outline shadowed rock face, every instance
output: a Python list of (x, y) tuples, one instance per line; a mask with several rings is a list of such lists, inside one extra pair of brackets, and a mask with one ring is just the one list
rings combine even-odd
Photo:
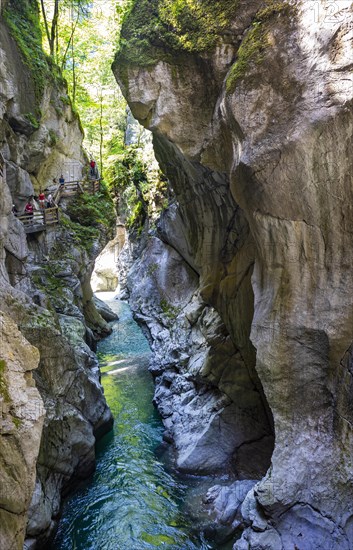
[[(162, 218), (160, 235), (196, 271), (200, 299), (218, 313), (241, 360), (232, 366), (232, 376), (241, 376), (244, 396), (255, 388), (261, 398), (256, 419), (268, 419), (267, 403), (274, 418), (275, 446), (268, 474), (250, 492), (241, 509), (247, 528), (234, 548), (349, 548), (353, 546), (352, 516), (352, 389), (353, 263), (352, 106), (352, 15), (350, 2), (335, 2), (335, 14), (325, 12), (325, 2), (316, 2), (314, 11), (310, 2), (296, 2), (295, 9), (285, 5), (260, 13), (271, 2), (251, 2), (253, 25), (247, 20), (235, 38), (207, 52), (179, 54), (170, 50), (167, 62), (160, 56), (146, 68), (128, 60), (123, 50), (117, 57), (114, 70), (135, 116), (153, 131), (156, 154), (173, 187), (178, 202)], [(250, 441), (254, 437), (254, 423), (243, 423), (240, 416), (236, 424), (244, 427)], [(245, 56), (249, 35), (253, 44), (258, 38), (262, 44), (249, 56)], [(239, 409), (239, 396), (232, 395), (233, 406)], [(133, 13), (125, 23), (126, 33), (132, 23)], [(240, 1), (237, 12), (241, 14), (245, 4)]]
[[(241, 353), (234, 344), (224, 323), (215, 309), (204, 301), (199, 291), (199, 277), (177, 251), (157, 238), (153, 238), (148, 243), (140, 259), (136, 261), (128, 277), (131, 303), (137, 319), (148, 328), (154, 354), (151, 370), (156, 380), (155, 402), (163, 418), (166, 430), (164, 439), (173, 441), (177, 454), (177, 467), (185, 472), (212, 473), (234, 469), (241, 478), (251, 473), (251, 477), (259, 478), (259, 470), (265, 473), (272, 449), (272, 434), (268, 419), (264, 411), (261, 394), (251, 377)], [(249, 455), (256, 450), (257, 454), (251, 461)]]

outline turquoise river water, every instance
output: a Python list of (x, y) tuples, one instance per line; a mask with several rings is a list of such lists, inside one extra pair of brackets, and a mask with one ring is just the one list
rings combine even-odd
[(190, 514), (190, 492), (197, 490), (198, 478), (180, 478), (163, 463), (162, 441), (163, 425), (152, 404), (153, 382), (148, 367), (150, 352), (147, 342), (140, 329), (133, 319), (127, 304), (102, 296), (119, 315), (119, 321), (113, 324), (113, 333), (99, 344), (98, 354), (106, 398), (115, 419), (113, 430), (97, 444), (97, 468), (92, 478), (67, 499), (64, 505), (63, 514), (55, 540), (52, 546), (53, 550), (146, 550), (159, 548), (171, 550), (204, 550), (217, 547), (204, 540), (201, 528), (197, 527)]

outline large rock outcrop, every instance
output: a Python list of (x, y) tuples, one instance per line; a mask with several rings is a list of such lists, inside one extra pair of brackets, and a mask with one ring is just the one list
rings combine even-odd
[[(138, 0), (124, 23), (121, 47), (113, 68), (134, 115), (153, 132), (156, 155), (175, 192), (177, 204), (162, 217), (160, 235), (197, 274), (201, 300), (219, 314), (240, 360), (230, 368), (230, 379), (240, 378), (239, 394), (231, 396), (234, 417), (241, 408), (241, 399), (256, 393), (256, 406), (249, 407), (247, 419), (239, 413), (238, 429), (244, 430), (244, 445), (255, 439), (254, 429), (259, 421), (272, 428), (267, 406), (274, 417), (275, 447), (267, 474), (248, 495), (241, 510), (247, 528), (234, 548), (285, 549), (292, 547), (310, 549), (347, 549), (353, 546), (352, 471), (352, 314), (353, 310), (352, 183), (352, 18), (351, 2), (306, 2), (238, 1), (229, 12), (229, 2), (189, 5), (183, 16), (162, 0), (149, 3)], [(212, 26), (208, 44), (202, 40), (202, 24)], [(219, 433), (214, 433), (209, 449), (217, 448)], [(218, 359), (210, 372), (215, 382)], [(136, 31), (140, 23), (148, 40)], [(165, 395), (160, 405), (162, 410), (169, 397)], [(234, 445), (235, 461), (239, 449)], [(188, 404), (177, 402), (185, 410)]]
[(1, 339), (0, 356), (0, 402), (1, 412), (0, 463), (0, 518), (2, 527), (0, 531), (0, 546), (9, 550), (15, 550), (22, 548), (27, 519), (27, 513), (34, 489), (36, 474), (36, 464), (41, 438), (45, 411), (41, 397), (35, 385), (31, 372), (38, 367), (39, 354), (37, 349), (30, 345), (11, 318), (1, 313), (0, 318), (0, 335)]
[(109, 242), (96, 260), (94, 269), (91, 280), (91, 285), (94, 292), (102, 292), (109, 291), (114, 292), (118, 286), (119, 280), (119, 274), (117, 266), (117, 259), (125, 244), (125, 228), (123, 224), (119, 223), (117, 225), (117, 233), (114, 239)]
[(205, 302), (199, 291), (199, 276), (176, 250), (154, 236), (148, 242), (143, 252), (134, 262), (127, 279), (130, 302), (136, 318), (147, 330), (147, 335), (152, 345), (153, 356), (151, 371), (156, 381), (155, 402), (162, 416), (166, 430), (164, 436), (167, 441), (173, 441), (177, 454), (177, 467), (185, 472), (212, 473), (235, 470), (238, 476), (256, 478), (267, 469), (273, 446), (272, 432), (268, 419), (264, 414), (261, 396), (245, 369), (241, 354), (234, 344), (225, 325), (216, 310)]

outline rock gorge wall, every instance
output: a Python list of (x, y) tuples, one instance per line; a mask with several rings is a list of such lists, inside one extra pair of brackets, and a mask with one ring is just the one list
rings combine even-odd
[[(227, 17), (212, 45), (186, 42), (196, 24), (189, 10), (188, 25), (174, 17), (166, 27), (167, 3), (138, 0), (124, 23), (120, 51), (112, 68), (135, 117), (153, 132), (156, 155), (176, 194), (176, 203), (166, 211), (160, 223), (159, 238), (151, 239), (130, 285), (137, 315), (148, 326), (155, 350), (156, 399), (168, 431), (167, 438), (175, 442), (178, 466), (189, 471), (210, 471), (230, 465), (239, 476), (259, 478), (265, 465), (268, 471), (247, 496), (241, 508), (244, 531), (235, 549), (348, 549), (353, 547), (352, 472), (352, 259), (352, 92), (352, 2), (303, 2), (242, 1), (217, 3), (217, 8), (201, 4), (197, 13), (209, 22), (212, 9), (223, 9)], [(275, 444), (270, 465), (267, 457), (274, 419)], [(249, 473), (245, 466), (255, 455), (259, 459)]]
[(0, 354), (1, 376), (0, 380), (1, 394), (1, 428), (0, 451), (1, 475), (1, 499), (0, 516), (1, 522), (0, 543), (2, 548), (22, 548), (26, 527), (27, 513), (32, 497), (35, 480), (36, 464), (39, 449), (45, 411), (41, 397), (34, 384), (32, 370), (38, 368), (39, 354), (37, 349), (31, 346), (18, 329), (15, 323), (7, 316), (1, 313), (1, 345)]
[[(93, 352), (96, 336), (108, 333), (109, 327), (98, 312), (93, 301), (90, 280), (95, 258), (111, 236), (108, 231), (102, 231), (98, 239), (77, 232), (80, 228), (62, 213), (61, 225), (33, 235), (26, 235), (22, 224), (12, 213), (13, 202), (21, 212), (26, 199), (63, 172), (65, 176), (80, 177), (84, 161), (81, 146), (83, 136), (77, 116), (72, 112), (65, 83), (45, 58), (38, 40), (37, 2), (16, 3), (2, 1), (0, 23), (0, 151), (3, 157), (0, 164), (0, 313), (1, 321), (0, 380), (1, 423), (0, 446), (0, 547), (21, 550), (26, 536), (26, 548), (42, 547), (55, 528), (60, 508), (61, 494), (76, 480), (92, 473), (95, 464), (94, 450), (95, 438), (111, 428), (112, 420), (100, 383), (97, 358)], [(33, 59), (41, 63), (43, 74), (34, 71), (21, 42), (21, 31), (26, 32), (22, 39), (33, 48)], [(12, 17), (18, 17), (17, 35), (11, 25)]]

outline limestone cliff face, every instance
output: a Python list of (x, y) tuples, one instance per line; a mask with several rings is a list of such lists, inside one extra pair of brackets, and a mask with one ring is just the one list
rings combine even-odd
[[(33, 59), (44, 63), (46, 75), (34, 71), (18, 34), (22, 27), (15, 29), (11, 26), (11, 16), (23, 17), (29, 33), (36, 22), (26, 20), (28, 14), (20, 11), (27, 9), (36, 16), (37, 2), (17, 3), (9, 1), (2, 4), (0, 23), (0, 212), (0, 306), (1, 313), (0, 390), (2, 425), (0, 440), (0, 483), (1, 489), (0, 510), (0, 544), (1, 548), (22, 549), (27, 532), (27, 548), (41, 547), (53, 531), (60, 511), (61, 494), (73, 480), (91, 474), (95, 463), (94, 450), (95, 438), (111, 427), (112, 419), (100, 385), (97, 359), (93, 351), (96, 335), (109, 333), (109, 328), (95, 307), (89, 282), (96, 257), (110, 237), (109, 232), (101, 232), (100, 237), (88, 239), (85, 234), (76, 234), (70, 219), (63, 214), (60, 226), (35, 234), (26, 236), (23, 225), (12, 213), (13, 202), (20, 212), (26, 200), (62, 173), (68, 179), (80, 178), (84, 159), (81, 147), (83, 137), (77, 116), (72, 111), (65, 84), (46, 63), (43, 52), (34, 52)], [(26, 34), (25, 40), (34, 48), (36, 43), (32, 35)]]
[(143, 251), (136, 255), (127, 278), (127, 286), (130, 303), (136, 318), (147, 330), (147, 335), (152, 343), (153, 358), (151, 370), (156, 382), (155, 402), (162, 416), (166, 430), (164, 436), (166, 440), (174, 443), (178, 468), (186, 472), (211, 473), (234, 470), (240, 478), (258, 478), (266, 472), (272, 451), (273, 441), (270, 419), (264, 408), (260, 391), (250, 377), (241, 353), (235, 345), (220, 315), (201, 295), (198, 274), (175, 249), (156, 236), (149, 239)]
[(92, 275), (91, 282), (92, 288), (94, 292), (109, 291), (114, 292), (118, 286), (119, 280), (119, 274), (117, 266), (117, 259), (124, 246), (126, 238), (125, 233), (126, 233), (125, 226), (118, 221), (116, 229), (116, 235), (114, 239), (108, 243), (96, 260), (93, 274)]
[[(238, 359), (229, 365), (229, 378), (239, 391), (231, 393), (219, 385), (219, 358), (206, 370), (203, 357), (199, 373), (205, 384), (207, 378), (231, 399), (232, 430), (243, 432), (243, 440), (235, 440), (228, 456), (240, 464), (242, 446), (259, 439), (256, 429), (261, 422), (263, 436), (271, 431), (270, 409), (274, 420), (275, 445), (268, 473), (249, 493), (242, 507), (245, 532), (234, 548), (302, 548), (347, 549), (353, 546), (352, 473), (352, 250), (352, 94), (352, 2), (334, 2), (334, 14), (325, 3), (295, 2), (240, 1), (211, 48), (181, 50), (167, 43), (164, 36), (151, 40), (150, 49), (134, 33), (135, 20), (147, 4), (138, 0), (123, 29), (123, 45), (113, 68), (134, 115), (153, 132), (156, 155), (173, 187), (178, 202), (161, 219), (160, 237), (168, 244), (193, 271), (202, 303), (218, 313)], [(192, 369), (192, 358), (178, 359), (175, 371)], [(219, 446), (217, 430), (207, 443), (211, 451)], [(180, 28), (174, 24), (175, 33), (185, 45)], [(188, 402), (177, 402), (183, 415)], [(162, 411), (169, 397), (165, 394), (160, 405)], [(216, 355), (217, 347), (211, 339), (210, 348)], [(164, 3), (154, 3), (154, 14)]]
[(0, 548), (16, 549), (22, 547), (27, 518), (27, 511), (32, 498), (35, 482), (36, 462), (39, 450), (45, 411), (42, 400), (33, 380), (32, 371), (38, 367), (39, 354), (37, 349), (31, 346), (18, 329), (16, 325), (8, 316), (0, 314), (1, 336), (0, 359), (0, 384), (1, 424), (0, 451), (1, 474), (0, 511), (1, 524), (0, 537)]

